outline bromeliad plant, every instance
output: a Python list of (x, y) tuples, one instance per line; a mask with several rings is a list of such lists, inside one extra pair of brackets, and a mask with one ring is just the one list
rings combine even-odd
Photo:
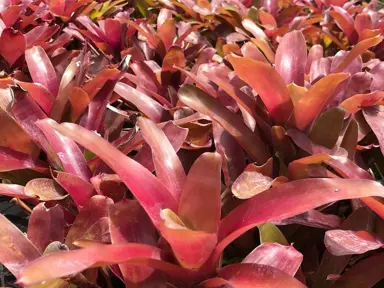
[(3, 72), (0, 81), (0, 179), (0, 194), (9, 197), (29, 215), (26, 236), (4, 215), (0, 215), (0, 261), (16, 278), (17, 285), (24, 287), (271, 287), (371, 287), (383, 281), (384, 189), (381, 183), (384, 171), (384, 64), (383, 42), (384, 18), (379, 2), (313, 1), (270, 0), (262, 4), (249, 1), (135, 1), (131, 3), (120, 1), (17, 1), (3, 1), (1, 8), (0, 64)]

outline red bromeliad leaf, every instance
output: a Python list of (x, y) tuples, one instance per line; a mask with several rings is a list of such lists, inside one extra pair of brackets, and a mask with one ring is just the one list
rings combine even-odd
[(32, 139), (42, 147), (46, 153), (51, 163), (55, 168), (60, 169), (62, 165), (60, 159), (51, 146), (48, 142), (46, 137), (42, 131), (38, 127), (35, 122), (39, 120), (47, 118), (47, 116), (30, 96), (24, 91), (18, 87), (12, 87), (12, 92), (14, 100), (12, 106), (11, 111), (14, 117), (17, 122), (30, 137)]
[(381, 36), (377, 36), (372, 38), (366, 39), (360, 42), (352, 48), (352, 49), (348, 54), (338, 66), (332, 70), (332, 73), (338, 73), (342, 71), (349, 66), (353, 60), (370, 48), (377, 45), (378, 44), (382, 41), (382, 37)]
[(57, 96), (58, 92), (59, 85), (54, 68), (43, 48), (39, 46), (35, 46), (25, 51), (25, 56), (28, 67), (33, 81), (41, 84), (55, 97)]
[[(109, 224), (112, 244), (140, 243), (155, 246), (157, 245), (155, 231), (149, 218), (138, 202), (133, 200), (124, 200), (119, 203), (113, 204), (109, 207)], [(161, 276), (150, 267), (140, 267), (122, 263), (119, 266), (124, 278), (126, 285), (131, 285), (140, 283), (142, 285), (150, 285), (151, 281), (155, 281), (157, 278), (157, 284), (160, 284), (159, 280)]]
[(156, 123), (163, 122), (161, 121), (167, 120), (168, 116), (165, 108), (164, 108), (157, 102), (150, 97), (134, 88), (122, 82), (118, 82), (115, 87), (114, 91), (118, 94), (124, 99), (132, 103), (149, 118)]
[(29, 195), (30, 196), (38, 197), (39, 200), (44, 201), (61, 200), (67, 197), (67, 195), (65, 195), (65, 191), (57, 184), (56, 184), (54, 180), (46, 178), (37, 178), (30, 181), (29, 181), (25, 187), (25, 194)]
[[(344, 199), (351, 199), (374, 196), (384, 197), (384, 187), (372, 180), (339, 179), (302, 179), (277, 186), (253, 197), (237, 207), (221, 221), (219, 232), (219, 243), (212, 255), (210, 260), (207, 265), (215, 263), (223, 250), (228, 244), (245, 232), (261, 223), (271, 221), (279, 221), (305, 212), (327, 203), (338, 201)], [(272, 211), (270, 207), (276, 207)]]
[(290, 275), (293, 276), (295, 275), (301, 264), (303, 259), (303, 255), (299, 252), (292, 246), (287, 246), (276, 243), (264, 243), (257, 247), (249, 254), (245, 257), (242, 263), (251, 263), (260, 264), (273, 267)]
[(178, 214), (181, 219), (189, 228), (200, 231), (204, 231), (210, 233), (216, 233), (218, 228), (221, 212), (220, 198), (221, 186), (221, 156), (217, 153), (204, 153), (195, 161), (187, 176), (179, 204)]
[(65, 189), (79, 208), (82, 208), (95, 193), (94, 188), (89, 182), (75, 175), (68, 173), (62, 172), (58, 172), (55, 179), (57, 183)]
[(14, 150), (9, 149), (5, 147), (0, 147), (0, 172), (4, 172), (9, 171), (23, 169), (31, 169), (42, 172), (46, 171), (48, 168), (46, 164), (38, 159), (35, 159), (28, 155)]
[(383, 246), (384, 244), (376, 235), (367, 231), (360, 231), (338, 230), (330, 230), (325, 233), (324, 243), (327, 249), (331, 254), (338, 256), (348, 255), (355, 254), (362, 254), (368, 251), (377, 249)]
[(384, 259), (384, 252), (376, 255), (372, 256), (361, 261), (346, 271), (335, 283), (332, 287), (337, 288), (341, 288), (345, 287), (352, 288), (368, 287), (372, 287), (381, 280), (383, 279), (384, 272), (384, 268), (382, 264)]
[(179, 201), (185, 180), (185, 172), (181, 162), (166, 135), (155, 123), (148, 119), (142, 117), (138, 119), (138, 125), (142, 132), (143, 137), (150, 146), (152, 150), (153, 160), (157, 176), (161, 182), (165, 185), (176, 200)]
[(227, 186), (230, 186), (235, 179), (239, 176), (244, 169), (246, 165), (246, 161), (244, 153), (240, 145), (236, 141), (233, 136), (228, 133), (225, 129), (221, 127), (217, 124), (213, 122), (213, 133), (214, 141), (217, 152), (221, 154), (222, 158), (222, 169), (224, 176), (224, 181)]
[(334, 10), (329, 11), (329, 14), (334, 18), (336, 23), (345, 34), (352, 43), (353, 41), (353, 35), (352, 35), (355, 31), (354, 25), (354, 21), (352, 17), (347, 11), (340, 7), (334, 6), (333, 8)]
[[(351, 255), (341, 256), (334, 256), (327, 251), (325, 251), (322, 258), (320, 265), (314, 277), (314, 287), (316, 288), (331, 287), (332, 282), (325, 280), (329, 274), (340, 274), (345, 268), (348, 264), (352, 256)], [(352, 230), (357, 231), (367, 229), (370, 225), (370, 219), (372, 215), (371, 211), (368, 207), (364, 207), (358, 209), (348, 216), (347, 220), (344, 220), (340, 228), (347, 230)]]
[(277, 225), (282, 225), (297, 224), (324, 229), (336, 229), (340, 227), (342, 221), (340, 217), (330, 214), (324, 214), (316, 210), (311, 210), (299, 215), (285, 219), (281, 221), (273, 221)]
[[(204, 231), (196, 231), (188, 228), (176, 214), (168, 208), (161, 211), (161, 215), (163, 222), (160, 228), (161, 234), (167, 241), (171, 247), (175, 257), (182, 266), (189, 269), (197, 269), (201, 267), (211, 254), (217, 243), (217, 233), (208, 233)], [(184, 240), (188, 238), (188, 242)]]
[(305, 39), (302, 32), (295, 30), (284, 35), (280, 43), (276, 52), (275, 64), (277, 72), (279, 73), (284, 80), (285, 84), (289, 84), (294, 83), (300, 86), (304, 86), (304, 71), (306, 63), (307, 57), (306, 44)]
[(31, 83), (19, 81), (15, 81), (19, 86), (28, 92), (31, 96), (43, 110), (47, 115), (50, 113), (54, 103), (55, 99), (53, 95), (42, 85), (39, 83)]
[(347, 114), (351, 114), (355, 113), (364, 107), (368, 106), (372, 106), (374, 105), (384, 98), (384, 92), (382, 91), (376, 91), (371, 93), (365, 94), (357, 94), (343, 101), (339, 106), (340, 107), (346, 110)]
[(328, 104), (332, 98), (336, 95), (336, 91), (340, 84), (347, 79), (348, 79), (349, 75), (344, 73), (340, 73), (338, 74), (331, 74), (323, 78), (314, 84), (308, 91), (306, 95), (299, 100), (296, 104), (292, 114), (289, 120), (290, 124), (294, 126), (300, 130), (305, 130), (311, 123), (323, 110)]
[(305, 73), (308, 74), (309, 74), (311, 67), (312, 63), (316, 60), (321, 59), (323, 56), (324, 51), (322, 46), (318, 44), (314, 45), (313, 45), (309, 51), (305, 69)]
[(307, 287), (296, 279), (289, 275), (275, 268), (261, 264), (247, 263), (237, 264), (229, 265), (219, 270), (217, 275), (222, 278), (213, 278), (206, 281), (199, 285), (199, 287), (222, 287), (228, 285), (231, 287), (242, 288), (270, 288), (279, 287), (302, 288)]
[(146, 258), (154, 259), (158, 258), (160, 254), (160, 250), (154, 247), (142, 244), (133, 244), (110, 245), (95, 245), (84, 249), (69, 251), (63, 251), (51, 253), (32, 262), (22, 270), (22, 272), (18, 279), (18, 283), (29, 286), (45, 281), (74, 274), (81, 272), (87, 268), (96, 267), (101, 267), (112, 264), (125, 262), (131, 259)]
[(71, 174), (73, 174), (87, 181), (88, 181), (91, 176), (91, 172), (87, 165), (83, 155), (80, 149), (74, 141), (62, 135), (53, 129), (52, 126), (57, 123), (51, 119), (45, 119), (34, 123), (39, 127), (46, 137), (52, 148), (60, 159), (65, 171)]
[(380, 106), (376, 107), (371, 107), (363, 109), (364, 118), (368, 123), (372, 130), (375, 134), (380, 144), (380, 149), (384, 156), (384, 129), (383, 131), (384, 111), (380, 110)]
[(61, 133), (77, 142), (82, 146), (93, 152), (97, 155), (118, 174), (146, 211), (156, 226), (160, 223), (160, 210), (166, 208), (176, 211), (177, 207), (177, 202), (170, 193), (155, 176), (142, 166), (122, 153), (105, 140), (94, 133), (79, 126), (74, 124), (66, 123), (60, 125), (51, 123), (52, 127)]
[(191, 85), (183, 85), (179, 90), (179, 98), (187, 105), (201, 113), (209, 116), (221, 126), (236, 139), (236, 140), (251, 157), (261, 164), (265, 163), (269, 157), (269, 154), (264, 144), (259, 137), (248, 128), (240, 118), (230, 111), (217, 100), (196, 87)]
[(284, 124), (292, 112), (293, 106), (289, 93), (285, 85), (284, 81), (272, 66), (252, 59), (235, 57), (231, 55), (228, 58), (234, 68), (237, 75), (254, 89), (260, 96), (272, 117), (277, 123)]
[(40, 253), (36, 248), (19, 229), (10, 222), (4, 215), (0, 214), (0, 233), (1, 237), (0, 246), (0, 263), (4, 265), (11, 273), (17, 277), (20, 275), (20, 270), (28, 263), (40, 257)]
[[(74, 242), (83, 238), (84, 234), (93, 226), (96, 227), (95, 224), (102, 219), (108, 217), (109, 206), (113, 204), (112, 200), (104, 196), (96, 195), (91, 198), (82, 209), (79, 214), (76, 218), (67, 235), (65, 242), (69, 247), (74, 247)], [(87, 236), (92, 236), (91, 234)]]
[(35, 198), (33, 195), (27, 195), (25, 192), (24, 186), (19, 185), (15, 184), (6, 184), (0, 183), (0, 195), (3, 195), (9, 197), (15, 197), (20, 199), (24, 199)]
[(15, 31), (11, 28), (7, 28), (2, 31), (0, 38), (0, 54), (6, 59), (8, 63), (12, 66), (20, 56), (24, 54), (25, 48), (25, 39), (23, 34), (19, 31)]
[(33, 209), (29, 219), (28, 228), (28, 233), (27, 231), (28, 238), (34, 245), (38, 249), (40, 253), (43, 253), (47, 246), (52, 242), (56, 241), (63, 242), (64, 240), (64, 214), (61, 206), (57, 205), (51, 208), (47, 208), (44, 203), (40, 203)]

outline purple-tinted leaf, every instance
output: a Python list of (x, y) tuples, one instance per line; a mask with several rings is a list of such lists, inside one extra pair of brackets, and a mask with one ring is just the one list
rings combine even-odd
[(384, 80), (381, 76), (384, 72), (384, 62), (381, 62), (377, 65), (370, 71), (372, 75), (373, 79), (371, 86), (371, 91), (380, 90), (384, 90)]
[(257, 61), (262, 61), (260, 62), (268, 63), (268, 61), (265, 57), (260, 51), (255, 44), (251, 43), (252, 42), (247, 42), (241, 47), (241, 51), (244, 57), (253, 59)]
[(49, 114), (52, 108), (55, 99), (49, 91), (42, 85), (38, 83), (31, 83), (19, 81), (15, 81), (20, 87), (27, 91), (30, 95), (39, 105), (47, 115)]
[(84, 234), (96, 224), (101, 219), (108, 217), (109, 206), (113, 204), (112, 200), (104, 196), (96, 195), (91, 198), (82, 209), (72, 225), (66, 237), (65, 243), (70, 247), (74, 247), (73, 243), (77, 240), (83, 239)]
[(330, 73), (332, 61), (330, 58), (320, 58), (314, 60), (311, 65), (309, 75), (310, 73), (310, 82), (313, 83), (324, 77)]
[(242, 150), (240, 145), (236, 142), (235, 138), (217, 124), (213, 122), (213, 134), (215, 146), (217, 151), (222, 157), (222, 168), (226, 185), (230, 186), (235, 179), (239, 176), (244, 169), (246, 165), (246, 161), (245, 156)]
[(330, 15), (334, 18), (336, 23), (349, 39), (350, 41), (353, 40), (352, 34), (353, 34), (355, 30), (354, 27), (354, 21), (352, 17), (347, 11), (340, 7), (334, 6), (333, 8), (334, 10), (329, 11)]
[(40, 253), (43, 253), (47, 246), (52, 242), (56, 241), (63, 242), (64, 240), (64, 214), (61, 206), (57, 205), (51, 208), (47, 208), (44, 203), (40, 203), (33, 209), (29, 219), (28, 228), (28, 233), (27, 231), (28, 238), (34, 245), (38, 249)]
[(23, 266), (41, 256), (36, 248), (18, 228), (7, 219), (4, 215), (0, 214), (0, 234), (2, 239), (0, 242), (0, 263), (4, 265), (11, 273), (17, 277), (20, 275), (20, 271), (23, 267)]
[(276, 243), (264, 243), (257, 247), (249, 254), (243, 259), (242, 263), (251, 263), (260, 264), (273, 267), (290, 275), (294, 276), (299, 268), (303, 259), (303, 255), (299, 252), (292, 246), (286, 246)]
[[(138, 202), (133, 200), (124, 200), (109, 207), (109, 224), (112, 244), (140, 243), (155, 246), (157, 245), (156, 241), (155, 232), (151, 222), (149, 218)], [(119, 266), (124, 278), (126, 285), (133, 285), (133, 283), (139, 283), (142, 285), (149, 285), (147, 277), (154, 276), (159, 280), (161, 275), (153, 275), (155, 274), (159, 274), (149, 267), (140, 267), (127, 264), (120, 264)]]
[(317, 60), (322, 58), (323, 56), (323, 48), (321, 45), (317, 44), (311, 47), (309, 51), (307, 60), (305, 68), (305, 73), (308, 74), (310, 73), (312, 63)]
[(168, 114), (165, 108), (164, 108), (157, 102), (150, 97), (134, 88), (122, 82), (118, 82), (115, 87), (114, 91), (127, 101), (133, 104), (142, 112), (149, 118), (156, 123), (161, 122), (169, 118)]
[(25, 58), (33, 81), (41, 84), (55, 97), (57, 96), (58, 92), (59, 85), (54, 68), (43, 48), (39, 46), (35, 46), (25, 51)]
[(107, 80), (104, 85), (97, 93), (88, 106), (85, 123), (82, 123), (82, 125), (89, 130), (96, 131), (100, 131), (104, 120), (105, 110), (106, 112), (106, 106), (111, 98), (114, 87), (115, 87), (116, 81), (112, 80)]
[(176, 200), (179, 201), (185, 180), (185, 172), (179, 158), (166, 135), (155, 123), (148, 119), (141, 117), (138, 121), (138, 125), (146, 142), (149, 144), (152, 150), (153, 160), (157, 176), (161, 182), (165, 185)]
[(45, 119), (34, 123), (39, 127), (46, 137), (52, 148), (60, 159), (65, 171), (71, 174), (73, 174), (87, 181), (88, 181), (91, 176), (91, 172), (87, 165), (83, 155), (80, 149), (74, 141), (62, 135), (56, 131), (51, 127), (57, 123), (51, 119)]
[(331, 214), (327, 215), (320, 212), (316, 210), (311, 210), (299, 215), (285, 219), (281, 221), (273, 221), (277, 225), (282, 225), (297, 224), (324, 229), (336, 229), (340, 227), (342, 221), (340, 217)]
[(376, 235), (367, 231), (361, 231), (339, 230), (330, 230), (325, 233), (324, 243), (327, 249), (331, 254), (338, 256), (348, 255), (355, 254), (362, 254), (368, 252), (366, 251), (375, 250), (383, 246), (384, 244)]
[(68, 173), (62, 172), (58, 172), (56, 178), (55, 177), (56, 182), (66, 190), (79, 208), (82, 208), (95, 193), (94, 188), (89, 182), (75, 175)]
[(339, 73), (343, 71), (351, 64), (353, 60), (370, 48), (379, 44), (382, 40), (381, 36), (377, 36), (367, 39), (366, 39), (360, 42), (352, 48), (352, 49), (339, 65), (336, 68), (332, 69), (332, 73)]
[(217, 153), (204, 153), (197, 159), (189, 171), (183, 189), (179, 205), (178, 214), (181, 219), (189, 228), (210, 233), (216, 233), (217, 231), (221, 213), (220, 197), (221, 187), (221, 156)]
[[(354, 59), (350, 62), (348, 66), (344, 68), (342, 72), (346, 73), (350, 73), (352, 75), (362, 71), (362, 59), (359, 54), (355, 59)], [(342, 63), (347, 56), (348, 56), (349, 52), (342, 50), (341, 50), (334, 56), (332, 60), (331, 71), (335, 69)]]
[(170, 193), (157, 178), (142, 166), (122, 153), (105, 140), (92, 132), (74, 124), (66, 123), (60, 125), (56, 124), (52, 124), (53, 128), (61, 133), (77, 142), (82, 146), (93, 152), (97, 155), (118, 174), (146, 211), (156, 226), (160, 219), (160, 209), (168, 208), (176, 211), (177, 203)]
[(266, 162), (269, 154), (264, 144), (259, 137), (248, 128), (241, 119), (225, 107), (217, 100), (196, 87), (191, 85), (184, 85), (179, 90), (179, 99), (192, 108), (203, 114), (208, 115), (236, 139), (236, 140), (250, 156), (261, 164)]
[(0, 147), (0, 172), (4, 172), (9, 171), (23, 169), (32, 169), (36, 171), (43, 172), (47, 170), (48, 168), (46, 164), (38, 159), (35, 159), (28, 155), (14, 150), (9, 149), (5, 147)]
[(263, 7), (265, 7), (270, 14), (274, 17), (276, 17), (278, 13), (279, 9), (278, 1), (276, 0), (266, 0), (264, 1), (263, 2)]
[(368, 123), (372, 130), (375, 134), (380, 144), (380, 149), (384, 156), (384, 131), (383, 127), (384, 123), (384, 111), (381, 110), (379, 105), (376, 107), (371, 107), (363, 109), (364, 118)]
[(277, 49), (275, 61), (276, 69), (287, 85), (293, 83), (300, 86), (304, 86), (304, 71), (307, 59), (306, 42), (303, 34), (299, 31), (295, 30), (284, 35)]

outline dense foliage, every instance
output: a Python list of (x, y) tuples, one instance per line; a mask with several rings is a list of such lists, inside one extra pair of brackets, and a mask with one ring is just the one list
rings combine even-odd
[(314, 0), (267, 0), (263, 2), (234, 0), (112, 0), (96, 2), (92, 0), (0, 0), (0, 67), (0, 194), (23, 209), (28, 217), (28, 228), (20, 230), (6, 213), (0, 216), (0, 261), (14, 276), (18, 287), (52, 288), (101, 287), (327, 287), (378, 287), (384, 283), (384, 188), (381, 182), (384, 171), (384, 12), (379, 1)]

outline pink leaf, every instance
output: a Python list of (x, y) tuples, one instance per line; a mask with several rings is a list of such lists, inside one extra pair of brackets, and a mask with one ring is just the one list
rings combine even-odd
[(229, 54), (228, 58), (234, 68), (236, 74), (252, 88), (258, 92), (272, 118), (278, 123), (285, 123), (292, 111), (293, 105), (288, 90), (285, 85), (284, 81), (272, 66), (261, 62), (250, 59), (235, 57)]
[(26, 169), (32, 169), (36, 171), (43, 172), (47, 170), (48, 168), (46, 164), (38, 159), (35, 159), (28, 155), (14, 150), (9, 149), (5, 147), (0, 147), (0, 171), (3, 172), (15, 170)]
[(257, 247), (249, 254), (243, 259), (242, 263), (252, 263), (265, 265), (273, 267), (286, 273), (294, 277), (301, 264), (303, 259), (303, 255), (299, 252), (292, 246), (286, 246), (276, 243), (264, 243)]
[(44, 49), (39, 46), (35, 46), (25, 51), (25, 56), (28, 67), (33, 81), (41, 84), (55, 97), (57, 96), (58, 92), (59, 85), (54, 68), (52, 64), (44, 50)]
[(185, 180), (185, 172), (181, 163), (174, 149), (165, 134), (155, 123), (148, 119), (141, 117), (138, 121), (138, 125), (146, 142), (151, 146), (156, 173), (156, 174), (160, 181), (165, 185), (176, 200), (179, 201)]
[(80, 212), (76, 218), (69, 231), (66, 237), (65, 243), (70, 247), (74, 247), (73, 243), (77, 240), (80, 240), (87, 231), (89, 229), (96, 224), (99, 220), (108, 216), (109, 206), (113, 204), (112, 200), (106, 197), (97, 195), (92, 197), (86, 204)]
[(45, 119), (34, 123), (39, 127), (46, 137), (52, 148), (59, 157), (64, 168), (65, 172), (75, 175), (87, 181), (88, 181), (91, 176), (91, 172), (84, 158), (83, 154), (80, 149), (74, 141), (62, 135), (56, 131), (51, 127), (57, 123), (51, 119)]
[(284, 35), (277, 49), (275, 61), (276, 69), (287, 85), (293, 83), (300, 86), (304, 86), (304, 71), (307, 59), (306, 42), (303, 34), (299, 31), (295, 30)]
[(230, 111), (217, 100), (196, 87), (188, 84), (182, 86), (179, 90), (179, 98), (187, 105), (201, 113), (209, 116), (221, 126), (236, 139), (236, 140), (250, 156), (261, 164), (265, 163), (269, 157), (269, 153), (264, 144), (258, 136), (249, 129), (239, 117)]
[[(338, 201), (344, 199), (351, 199), (375, 196), (384, 197), (384, 187), (372, 180), (328, 179), (303, 179), (286, 183), (270, 189), (246, 201), (230, 212), (220, 223), (219, 236), (219, 243), (211, 257), (211, 263), (215, 263), (224, 248), (231, 242), (245, 232), (261, 223), (282, 220), (303, 213), (309, 210), (328, 203)], [(270, 207), (275, 207), (271, 211)]]
[(115, 87), (114, 91), (127, 101), (133, 104), (142, 112), (149, 118), (156, 123), (161, 122), (168, 119), (169, 117), (166, 109), (157, 102), (150, 97), (136, 89), (122, 82), (118, 82)]
[(105, 140), (98, 136), (94, 133), (79, 126), (74, 124), (66, 123), (60, 125), (53, 123), (50, 125), (56, 130), (77, 142), (82, 146), (88, 149), (96, 154), (118, 174), (146, 211), (156, 226), (160, 220), (160, 210), (164, 208), (168, 208), (175, 211), (177, 206), (177, 202), (170, 193), (154, 175), (142, 166), (122, 153)]
[(82, 208), (95, 193), (94, 188), (89, 182), (75, 175), (68, 173), (62, 172), (58, 172), (56, 179), (55, 177), (56, 182), (66, 190), (79, 208)]
[(61, 206), (57, 205), (51, 208), (47, 208), (44, 203), (40, 203), (33, 209), (29, 219), (28, 228), (28, 233), (27, 231), (28, 238), (34, 245), (38, 249), (40, 253), (43, 253), (47, 246), (51, 243), (55, 241), (64, 242), (64, 214)]
[(330, 230), (325, 233), (324, 242), (327, 249), (331, 254), (338, 256), (348, 255), (355, 254), (362, 254), (372, 250), (375, 250), (383, 246), (384, 244), (376, 235), (367, 231), (361, 231), (339, 230)]
[(363, 109), (363, 111), (364, 117), (375, 134), (380, 144), (380, 148), (383, 155), (384, 155), (384, 131), (383, 127), (384, 123), (384, 113), (379, 107), (381, 106), (376, 106), (378, 107), (372, 107)]
[(181, 197), (178, 212), (178, 214), (182, 221), (195, 230), (203, 231), (211, 233), (217, 232), (219, 222), (221, 213), (220, 197), (221, 187), (221, 156), (217, 153), (204, 153), (193, 164), (187, 176)]

